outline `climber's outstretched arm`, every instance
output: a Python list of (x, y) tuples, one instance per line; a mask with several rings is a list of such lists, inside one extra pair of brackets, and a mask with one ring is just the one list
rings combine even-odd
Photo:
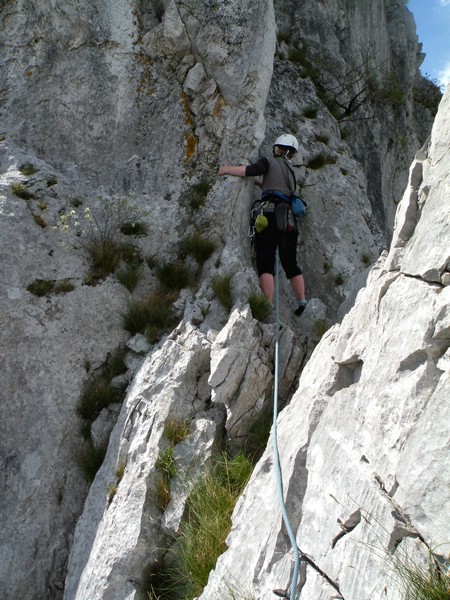
[(224, 166), (220, 166), (217, 175), (221, 176), (222, 175), (231, 175), (241, 177), (245, 177), (246, 166), (242, 165), (236, 166), (226, 165), (222, 165)]

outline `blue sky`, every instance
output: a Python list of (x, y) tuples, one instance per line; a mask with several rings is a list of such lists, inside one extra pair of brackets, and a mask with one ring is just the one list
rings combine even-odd
[(420, 69), (423, 74), (427, 74), (433, 79), (439, 80), (446, 86), (450, 81), (450, 0), (409, 0), (406, 7), (413, 13), (416, 24), (416, 29), (419, 40), (423, 46), (422, 50), (426, 55), (425, 61), (422, 64)]

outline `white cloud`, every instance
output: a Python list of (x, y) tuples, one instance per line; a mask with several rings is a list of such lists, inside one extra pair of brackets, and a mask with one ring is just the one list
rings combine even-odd
[(450, 5), (450, 0), (440, 0), (440, 3), (442, 6), (446, 6)]
[[(450, 82), (450, 62), (449, 60), (444, 68), (438, 72), (438, 77), (439, 79), (442, 83), (445, 88)], [(448, 0), (449, 5), (450, 4), (450, 0)]]

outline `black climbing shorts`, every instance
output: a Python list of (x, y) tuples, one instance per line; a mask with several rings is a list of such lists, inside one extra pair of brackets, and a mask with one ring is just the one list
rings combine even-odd
[(270, 213), (266, 215), (268, 222), (268, 227), (261, 232), (255, 234), (256, 263), (257, 271), (259, 276), (266, 272), (275, 275), (275, 265), (276, 253), (277, 247), (279, 252), (280, 261), (287, 278), (290, 279), (303, 273), (297, 264), (296, 255), (297, 251), (298, 231), (286, 232), (280, 232), (277, 227), (274, 213)]

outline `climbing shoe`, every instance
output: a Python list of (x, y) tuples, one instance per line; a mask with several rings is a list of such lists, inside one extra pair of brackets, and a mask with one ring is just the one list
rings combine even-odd
[(295, 312), (296, 315), (299, 316), (303, 313), (306, 307), (307, 303), (307, 301), (306, 300), (303, 300), (299, 301), (298, 305), (294, 312)]

